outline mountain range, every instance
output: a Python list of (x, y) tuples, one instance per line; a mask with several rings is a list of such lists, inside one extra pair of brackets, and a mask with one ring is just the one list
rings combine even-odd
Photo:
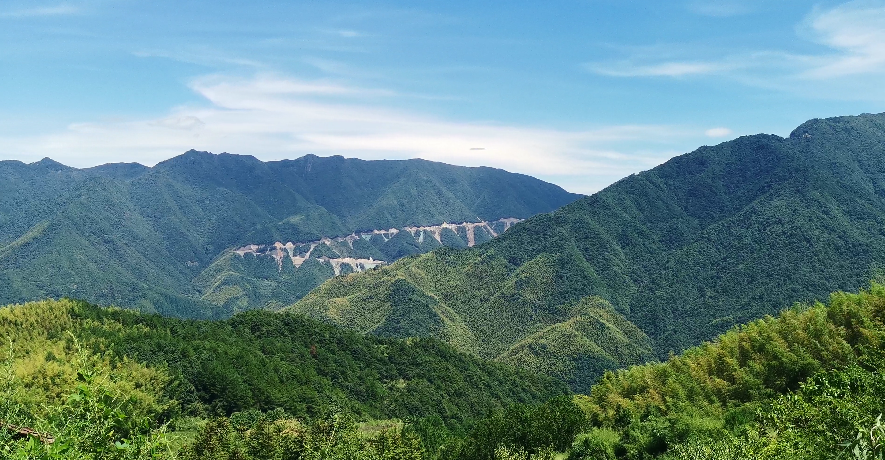
[[(277, 167), (250, 158), (191, 152), (171, 161), (202, 162), (190, 178), (129, 163), (78, 171), (47, 160), (32, 164), (0, 162), (3, 212), (0, 293), (37, 292), (86, 281), (94, 287), (134, 288), (120, 298), (143, 299), (142, 308), (171, 314), (234, 315), (222, 320), (181, 319), (64, 299), (0, 307), (0, 334), (9, 340), (0, 362), (0, 451), (21, 458), (236, 458), (262, 460), (285, 458), (460, 460), (570, 459), (879, 458), (885, 454), (882, 402), (885, 395), (885, 275), (885, 114), (810, 120), (785, 137), (756, 135), (696, 150), (548, 213), (528, 217), (447, 219), (440, 224), (412, 222), (374, 229), (347, 227), (343, 217), (293, 191), (289, 198), (343, 224), (311, 218), (279, 219), (268, 210), (295, 208), (271, 197), (295, 188), (247, 180)], [(237, 311), (252, 305), (279, 306), (280, 293), (306, 265), (332, 277), (284, 311)], [(157, 250), (187, 250), (175, 259), (189, 269), (191, 292), (170, 294), (158, 282), (175, 278), (137, 278), (163, 269)], [(239, 186), (236, 168), (219, 176), (212, 163), (255, 166)], [(229, 237), (220, 253), (212, 236), (217, 230)]]
[(239, 310), (289, 304), (334, 273), (330, 270), (304, 270), (299, 288), (274, 294), (274, 287), (287, 285), (270, 279), (265, 297), (219, 295), (220, 285), (246, 292), (265, 281), (246, 271), (244, 285), (234, 285), (224, 258), (242, 246), (277, 242), (307, 242), (372, 230), (527, 217), (549, 211), (580, 197), (539, 179), (491, 168), (467, 168), (421, 160), (373, 161), (309, 155), (295, 160), (263, 162), (249, 156), (191, 151), (151, 167), (130, 163), (109, 164), (87, 169), (72, 168), (48, 159), (29, 164), (16, 161), (0, 161), (0, 304), (49, 298), (70, 297), (181, 317), (226, 317)]
[(763, 134), (743, 137), (681, 155), (651, 170), (629, 176), (595, 194), (518, 224), (500, 237), (476, 247), (459, 250), (445, 248), (403, 260), (381, 269), (332, 279), (295, 304), (291, 309), (338, 325), (385, 336), (435, 336), (467, 352), (560, 377), (578, 391), (587, 390), (602, 370), (663, 357), (707, 340), (740, 323), (771, 314), (795, 302), (822, 299), (831, 291), (856, 289), (880, 274), (885, 256), (885, 114), (810, 120), (798, 127), (786, 138)]
[(136, 164), (113, 164), (85, 169), (70, 168), (48, 159), (31, 164), (0, 161), (0, 303), (66, 296), (175, 316), (217, 318), (254, 308), (289, 309), (341, 326), (386, 337), (434, 336), (466, 352), (557, 377), (581, 392), (605, 370), (662, 358), (711, 338), (733, 326), (770, 314), (794, 302), (820, 299), (835, 290), (853, 290), (880, 274), (885, 248), (885, 114), (810, 120), (785, 137), (760, 134), (700, 148), (648, 171), (632, 175), (591, 196), (580, 197), (536, 179), (489, 168), (465, 168), (424, 161), (367, 161), (334, 157), (262, 162), (252, 157), (191, 151), (150, 168)]

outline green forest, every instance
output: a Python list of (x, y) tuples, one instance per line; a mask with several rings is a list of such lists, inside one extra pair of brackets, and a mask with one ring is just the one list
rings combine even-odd
[[(578, 391), (586, 391), (586, 379), (602, 373), (581, 360), (588, 356), (610, 368), (644, 362), (650, 352), (661, 360), (744, 323), (777, 312), (787, 304), (824, 300), (836, 290), (855, 291), (882, 272), (885, 244), (885, 114), (866, 115), (812, 120), (796, 128), (788, 138), (758, 134), (695, 150), (642, 173), (631, 175), (595, 194), (519, 223), (496, 239), (466, 250), (439, 249), (427, 254), (406, 258), (386, 268), (332, 279), (295, 304), (292, 310), (365, 333), (376, 333), (406, 308), (420, 309), (423, 325), (414, 327), (472, 354), (539, 370), (549, 369)], [(412, 302), (401, 303), (393, 291), (414, 290)]]
[[(235, 279), (224, 261), (216, 264), (229, 250), (249, 244), (312, 241), (325, 237), (346, 236), (356, 231), (506, 218), (525, 218), (555, 209), (580, 197), (555, 185), (527, 176), (487, 167), (463, 167), (422, 160), (376, 161), (307, 155), (298, 159), (263, 162), (249, 155), (216, 154), (192, 150), (151, 167), (121, 163), (81, 169), (66, 166), (47, 158), (38, 162), (0, 161), (0, 304), (66, 297), (184, 318), (227, 318), (237, 311), (264, 307), (268, 299), (253, 292), (262, 279)], [(290, 304), (329, 275), (315, 266), (299, 285), (276, 293)], [(221, 281), (229, 284), (231, 289), (246, 291), (246, 306), (235, 308), (210, 288)]]
[(833, 293), (827, 303), (797, 304), (779, 313), (734, 328), (717, 338), (662, 361), (607, 372), (584, 394), (572, 394), (555, 380), (474, 359), (430, 338), (401, 340), (365, 337), (293, 315), (249, 311), (226, 321), (177, 320), (62, 299), (0, 308), (0, 329), (6, 339), (0, 384), (0, 457), (12, 459), (113, 459), (168, 458), (191, 459), (701, 459), (880, 458), (885, 452), (885, 353), (885, 285), (874, 283), (858, 293)]
[[(535, 182), (484, 169), (451, 169), (429, 162), (396, 162), (386, 178), (397, 184), (351, 202), (321, 185), (323, 172), (371, 171), (375, 163), (313, 158), (267, 163), (243, 157), (193, 152), (150, 168), (122, 164), (81, 171), (46, 160), (31, 165), (0, 162), (0, 207), (32, 206), (31, 222), (4, 229), (0, 246), (0, 299), (12, 298), (0, 313), (0, 459), (482, 460), (885, 459), (885, 200), (885, 114), (808, 121), (786, 138), (758, 134), (694, 151), (579, 200)], [(403, 218), (397, 207), (415, 179), (446, 178), (460, 192), (426, 198), (436, 218), (442, 210), (487, 209), (489, 185), (539, 198), (506, 205), (535, 216), (470, 249), (440, 246), (427, 253), (409, 255), (388, 266), (331, 278), (315, 289), (295, 282), (281, 284), (305, 298), (282, 310), (231, 306), (221, 299), (238, 287), (252, 300), (278, 288), (236, 278), (240, 272), (275, 270), (228, 251), (237, 238), (271, 237), (318, 222), (345, 228)], [(60, 178), (29, 197), (19, 192), (40, 183), (50, 173)], [(560, 199), (571, 203), (545, 215), (540, 209)], [(283, 173), (296, 178), (287, 184), (274, 178)], [(388, 248), (405, 256), (405, 246)]]

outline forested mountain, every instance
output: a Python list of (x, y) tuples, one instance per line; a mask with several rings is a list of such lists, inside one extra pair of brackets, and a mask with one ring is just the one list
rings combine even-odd
[(410, 226), (400, 229), (392, 228), (353, 233), (349, 235), (304, 242), (278, 241), (271, 244), (251, 244), (226, 251), (192, 281), (199, 290), (201, 298), (217, 306), (216, 311), (227, 315), (259, 307), (276, 310), (292, 304), (329, 278), (380, 267), (406, 256), (425, 253), (442, 246), (464, 248), (488, 241), (504, 232), (520, 219), (509, 218), (492, 221), (452, 223), (428, 226)]
[[(267, 413), (308, 422), (346, 416), (355, 421), (392, 420), (394, 427), (401, 420), (430, 423), (443, 433), (459, 433), (492, 411), (518, 403), (540, 403), (569, 392), (565, 386), (552, 379), (480, 360), (433, 339), (398, 340), (367, 337), (296, 315), (253, 310), (223, 321), (184, 320), (117, 309), (104, 309), (81, 301), (61, 300), (0, 307), (0, 335), (6, 340), (0, 359), (0, 458), (9, 458), (11, 444), (5, 425), (46, 428), (54, 436), (92, 436), (137, 446), (136, 439), (163, 424), (174, 431), (187, 431), (205, 424), (206, 418), (235, 415), (248, 422)], [(50, 446), (57, 456), (32, 454), (26, 458), (90, 458), (73, 439), (58, 439), (69, 446)], [(90, 448), (111, 448), (110, 452), (94, 458), (127, 458), (132, 452), (94, 444)], [(172, 451), (154, 456), (133, 458), (172, 458)], [(61, 426), (58, 419), (70, 420)]]
[[(584, 417), (574, 417), (566, 405), (547, 404), (533, 411), (512, 409), (481, 421), (464, 440), (458, 458), (464, 460), (550, 460), (564, 458), (571, 460), (634, 460), (659, 458), (663, 460), (759, 460), (828, 459), (870, 460), (883, 458), (885, 447), (885, 355), (881, 352), (885, 333), (885, 286), (874, 283), (857, 294), (834, 293), (827, 304), (797, 304), (775, 317), (768, 316), (733, 329), (711, 341), (669, 358), (666, 362), (643, 365), (608, 373), (585, 395), (576, 395), (573, 402), (581, 408)], [(561, 436), (539, 436), (538, 427), (553, 414), (559, 417)]]
[(737, 327), (711, 341), (665, 361), (607, 373), (586, 395), (562, 396), (563, 387), (544, 377), (483, 362), (432, 339), (396, 340), (366, 337), (286, 313), (246, 312), (225, 321), (188, 321), (94, 306), (76, 301), (44, 302), (0, 308), (0, 332), (10, 340), (0, 366), (0, 458), (69, 459), (189, 459), (299, 460), (539, 460), (692, 459), (696, 460), (878, 458), (885, 454), (885, 389), (883, 343), (885, 339), (885, 286), (875, 283), (858, 294), (834, 293), (827, 304), (796, 305), (775, 317), (768, 317)]
[[(15, 373), (25, 381), (38, 378), (50, 367), (54, 373), (76, 347), (104, 355), (112, 363), (137, 362), (163, 373), (167, 381), (159, 395), (182, 403), (175, 409), (185, 413), (230, 414), (238, 411), (282, 409), (298, 417), (325, 415), (334, 410), (343, 410), (361, 417), (377, 418), (438, 416), (455, 424), (485, 415), (488, 410), (515, 402), (539, 402), (565, 392), (565, 388), (550, 379), (484, 362), (431, 339), (405, 341), (367, 337), (292, 314), (276, 314), (260, 311), (246, 312), (224, 321), (183, 320), (116, 309), (103, 309), (84, 302), (66, 300), (37, 302), (0, 309), (0, 331), (9, 341), (13, 354), (28, 364)], [(57, 383), (77, 377), (59, 374)], [(51, 350), (55, 358), (46, 358)]]
[[(405, 259), (383, 269), (332, 279), (293, 306), (294, 310), (361, 331), (398, 335), (428, 335), (438, 337), (464, 350), (562, 376), (576, 389), (586, 389), (599, 370), (582, 361), (589, 356), (608, 367), (648, 359), (651, 350), (659, 357), (697, 344), (740, 323), (769, 314), (793, 302), (820, 299), (832, 291), (857, 289), (879, 271), (885, 259), (885, 114), (810, 120), (784, 138), (772, 135), (747, 136), (679, 156), (651, 170), (631, 176), (556, 211), (531, 218), (491, 242), (465, 250), (444, 249)], [(411, 318), (406, 327), (390, 328), (404, 318)]]
[[(370, 161), (309, 155), (295, 160), (264, 162), (248, 156), (191, 151), (150, 168), (136, 164), (111, 164), (85, 169), (70, 168), (48, 159), (30, 164), (13, 161), (0, 161), (0, 304), (66, 296), (176, 316), (199, 317), (229, 316), (235, 310), (194, 282), (204, 270), (228, 251), (245, 245), (308, 241), (351, 234), (356, 231), (507, 218), (524, 218), (554, 209), (578, 197), (558, 187), (530, 177), (491, 168), (466, 168), (419, 160), (397, 161)], [(240, 302), (237, 310), (264, 307)], [(319, 276), (307, 277), (314, 286), (326, 278)]]
[(586, 396), (577, 397), (593, 428), (575, 443), (576, 450), (586, 449), (584, 458), (614, 458), (615, 451), (623, 458), (646, 458), (660, 456), (670, 459), (779, 459), (880, 458), (885, 452), (885, 431), (882, 419), (885, 408), (885, 355), (881, 354), (885, 330), (885, 286), (876, 283), (857, 294), (833, 293), (827, 304), (798, 304), (775, 317), (769, 316), (741, 326), (666, 361), (607, 373)]

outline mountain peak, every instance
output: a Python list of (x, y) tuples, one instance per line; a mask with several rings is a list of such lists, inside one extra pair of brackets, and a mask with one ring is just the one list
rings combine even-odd
[(44, 158), (36, 162), (30, 163), (30, 166), (33, 166), (46, 169), (57, 171), (66, 170), (71, 168), (48, 157), (44, 157)]
[(215, 154), (211, 152), (192, 149), (182, 154), (159, 163), (154, 167), (160, 169), (177, 167), (183, 165), (192, 165), (196, 164), (205, 165), (222, 165), (234, 163), (263, 163), (252, 155), (246, 155), (232, 154), (227, 152), (223, 152), (219, 154)]
[(838, 132), (863, 130), (864, 131), (872, 130), (881, 133), (885, 132), (885, 113), (872, 114), (868, 113), (864, 113), (856, 116), (844, 116), (825, 118), (813, 118), (803, 123), (791, 132), (789, 137), (792, 139), (803, 138), (811, 138), (817, 135), (832, 134)]

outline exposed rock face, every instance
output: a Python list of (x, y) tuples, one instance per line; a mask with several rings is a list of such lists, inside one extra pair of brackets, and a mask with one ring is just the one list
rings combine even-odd
[(312, 290), (331, 278), (358, 272), (362, 272), (391, 263), (403, 257), (429, 252), (442, 246), (461, 248), (471, 247), (492, 240), (523, 219), (505, 218), (492, 221), (445, 223), (437, 225), (369, 230), (336, 237), (324, 237), (318, 240), (298, 242), (276, 242), (269, 244), (249, 244), (224, 253), (205, 269), (194, 282), (203, 300), (211, 303), (226, 312), (224, 316), (255, 307), (278, 309), (292, 304)]
[[(97, 303), (190, 318), (221, 318), (245, 309), (260, 308), (272, 301), (284, 305), (336, 273), (344, 274), (412, 254), (426, 252), (442, 244), (467, 247), (472, 241), (466, 231), (438, 228), (435, 237), (426, 230), (420, 244), (402, 226), (499, 219), (505, 217), (525, 218), (554, 210), (581, 197), (559, 187), (528, 176), (485, 167), (469, 168), (415, 159), (374, 161), (309, 155), (299, 159), (263, 162), (251, 156), (190, 151), (151, 167), (135, 164), (111, 164), (85, 169), (70, 168), (48, 159), (30, 164), (0, 160), (0, 305), (50, 298), (71, 297)], [(377, 228), (369, 240), (317, 243), (307, 259), (311, 245), (295, 244)], [(259, 249), (277, 257), (255, 256), (248, 247), (238, 255), (230, 250), (250, 243), (265, 244), (281, 241), (283, 249), (274, 244)], [(474, 229), (473, 245), (491, 236), (486, 229)]]
[[(274, 258), (281, 272), (285, 260), (289, 260), (295, 268), (300, 268), (311, 256), (323, 263), (331, 265), (336, 277), (345, 272), (360, 272), (393, 262), (397, 257), (385, 257), (377, 259), (372, 255), (365, 254), (372, 251), (368, 247), (359, 248), (359, 241), (368, 242), (384, 255), (383, 247), (402, 232), (408, 233), (415, 244), (415, 248), (427, 247), (428, 238), (432, 238), (437, 243), (429, 245), (431, 249), (436, 246), (458, 245), (459, 241), (468, 247), (472, 247), (497, 236), (522, 220), (517, 218), (505, 218), (494, 221), (451, 223), (429, 226), (410, 226), (402, 228), (378, 229), (333, 238), (325, 237), (319, 240), (307, 242), (276, 242), (272, 244), (248, 244), (233, 251), (243, 258), (247, 254)], [(319, 256), (313, 253), (321, 246), (328, 248)], [(444, 241), (447, 236), (455, 235), (456, 239)], [(403, 243), (410, 243), (406, 238)], [(451, 240), (455, 244), (448, 244)], [(426, 252), (421, 250), (413, 252)], [(330, 249), (332, 254), (328, 255)]]

